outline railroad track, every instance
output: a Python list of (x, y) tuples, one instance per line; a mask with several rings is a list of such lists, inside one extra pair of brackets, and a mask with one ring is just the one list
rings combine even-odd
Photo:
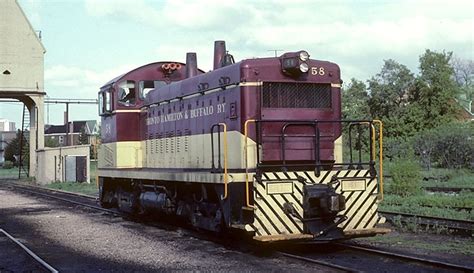
[[(416, 257), (349, 244), (330, 244), (330, 248), (336, 248), (336, 250), (328, 253), (326, 247), (321, 248), (326, 252), (313, 254), (310, 250), (300, 254), (298, 251), (278, 251), (277, 254), (290, 258), (321, 265), (345, 272), (380, 272), (385, 268), (392, 272), (393, 266), (402, 267), (406, 266), (407, 260), (410, 267), (401, 270), (414, 271), (413, 264), (421, 264), (419, 272), (431, 272), (440, 268), (456, 272), (473, 272), (474, 268)], [(117, 215), (124, 215), (117, 211), (103, 208), (97, 205), (97, 198), (93, 196), (24, 185), (10, 182), (7, 186), (20, 191), (85, 207)], [(381, 212), (389, 218), (399, 215), (402, 217), (423, 217), (417, 215), (389, 212)], [(472, 232), (473, 221), (456, 221), (463, 223), (458, 225), (465, 229), (469, 229)], [(439, 224), (445, 218), (429, 217), (424, 217)], [(313, 246), (323, 246), (320, 244), (306, 244)], [(392, 261), (387, 264), (387, 257)], [(358, 260), (357, 264), (351, 263), (355, 260)], [(351, 258), (347, 258), (348, 254)], [(399, 262), (403, 259), (403, 263)]]
[(421, 187), (426, 191), (433, 192), (452, 193), (459, 193), (462, 191), (470, 191), (470, 192), (474, 191), (474, 188), (468, 188), (450, 187), (442, 187), (431, 186), (427, 187)]
[[(41, 258), (30, 249), (10, 234), (4, 230), (0, 228), (0, 236), (4, 236), (8, 238), (11, 242), (20, 247), (27, 255), (33, 259), (36, 265), (48, 272), (54, 273), (58, 273), (58, 270), (53, 267)], [(32, 271), (36, 272), (37, 268), (33, 268)], [(20, 266), (23, 267), (27, 265), (23, 264)], [(0, 270), (0, 272), (4, 272), (2, 271)]]
[(78, 193), (66, 192), (67, 191), (56, 190), (34, 186), (26, 185), (12, 182), (7, 184), (0, 184), (2, 186), (9, 187), (19, 191), (28, 193), (68, 203), (104, 212), (109, 213), (115, 215), (122, 215), (121, 213), (115, 210), (107, 209), (103, 208), (97, 204), (97, 197)]
[[(445, 208), (454, 210), (459, 211), (464, 211), (469, 212), (473, 210), (473, 208), (471, 207), (459, 207), (455, 206), (449, 207), (443, 207), (427, 205), (423, 204), (424, 205), (420, 205), (420, 207), (433, 208)], [(397, 203), (390, 203), (389, 206), (402, 206), (405, 204)]]
[(474, 221), (453, 219), (439, 217), (425, 216), (413, 214), (396, 212), (387, 211), (379, 210), (380, 213), (385, 216), (389, 220), (393, 222), (397, 219), (403, 223), (411, 223), (415, 222), (421, 225), (438, 226), (442, 226), (452, 230), (471, 235), (474, 229)]
[(404, 254), (362, 246), (355, 245), (348, 243), (332, 243), (327, 245), (315, 244), (306, 244), (301, 248), (293, 248), (289, 250), (281, 251), (277, 253), (283, 256), (326, 266), (346, 272), (420, 272), (474, 272), (474, 267), (449, 263), (441, 261)]

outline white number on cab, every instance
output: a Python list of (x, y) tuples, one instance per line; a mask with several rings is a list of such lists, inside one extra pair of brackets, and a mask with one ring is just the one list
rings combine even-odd
[(321, 76), (325, 75), (325, 71), (324, 67), (311, 67), (311, 74), (314, 75), (321, 75)]

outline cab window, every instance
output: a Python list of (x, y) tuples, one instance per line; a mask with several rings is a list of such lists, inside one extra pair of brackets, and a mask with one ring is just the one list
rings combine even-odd
[(144, 81), (140, 81), (139, 84), (139, 95), (140, 99), (144, 100), (149, 92), (156, 88), (162, 87), (162, 86), (166, 85), (166, 82), (164, 81), (160, 81), (156, 80), (154, 81), (150, 80), (146, 80)]
[(118, 95), (118, 100), (119, 104), (127, 106), (130, 106), (135, 105), (136, 99), (135, 82), (133, 81), (125, 81), (120, 83), (119, 82), (118, 88), (119, 86)]
[(113, 109), (112, 101), (112, 97), (113, 89), (110, 89), (105, 91), (99, 92), (98, 101), (99, 99), (99, 115), (106, 115), (112, 113)]

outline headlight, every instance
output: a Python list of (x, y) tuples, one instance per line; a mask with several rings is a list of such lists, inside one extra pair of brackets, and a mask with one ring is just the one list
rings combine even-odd
[(308, 72), (309, 68), (309, 67), (307, 63), (301, 63), (299, 66), (300, 71), (303, 73), (304, 73)]
[(299, 57), (301, 61), (306, 61), (308, 60), (310, 56), (308, 52), (304, 51), (300, 51), (299, 56)]

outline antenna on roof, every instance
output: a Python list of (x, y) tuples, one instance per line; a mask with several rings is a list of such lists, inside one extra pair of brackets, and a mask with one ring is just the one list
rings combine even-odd
[(273, 51), (275, 55), (275, 57), (277, 57), (278, 51), (285, 51), (282, 49), (273, 49), (269, 50), (266, 51)]

